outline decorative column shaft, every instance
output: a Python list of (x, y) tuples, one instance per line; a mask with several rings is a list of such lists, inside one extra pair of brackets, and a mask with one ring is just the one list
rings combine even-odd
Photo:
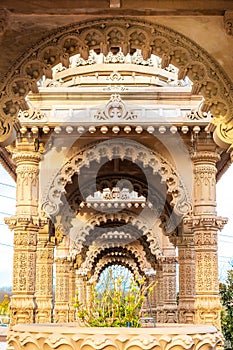
[(179, 300), (178, 313), (179, 323), (190, 324), (194, 324), (194, 311), (195, 289), (195, 271), (194, 248), (194, 238), (192, 233), (188, 234), (184, 232), (182, 236), (177, 243), (178, 245), (178, 252), (179, 274)]
[(204, 324), (210, 324), (214, 325), (219, 329), (221, 328), (220, 319), (220, 314), (221, 306), (219, 297), (218, 274), (217, 236), (217, 231), (222, 228), (227, 220), (216, 216), (216, 163), (219, 159), (219, 155), (212, 148), (207, 151), (201, 149), (192, 157), (194, 166), (194, 215), (190, 222), (194, 233), (195, 255), (195, 274), (196, 278), (195, 287), (196, 291), (195, 306), (195, 323)]
[(85, 278), (81, 272), (80, 274), (78, 270), (76, 273), (76, 281), (77, 295), (79, 303), (86, 305), (86, 283)]
[(176, 323), (177, 321), (177, 312), (176, 291), (176, 258), (174, 257), (163, 257), (162, 259), (163, 275), (163, 298), (164, 304), (163, 309), (164, 317), (163, 322), (166, 323)]
[(54, 322), (68, 322), (69, 318), (69, 266), (69, 262), (66, 257), (57, 257), (55, 258), (56, 266), (56, 282), (55, 299), (54, 318)]
[(5, 221), (14, 232), (14, 249), (13, 280), (11, 304), (10, 308), (11, 320), (11, 324), (22, 323), (31, 323), (35, 321), (35, 291), (36, 269), (36, 255), (37, 235), (39, 224), (38, 213), (39, 165), (41, 158), (41, 154), (35, 148), (35, 140), (32, 138), (22, 137), (17, 140), (16, 147), (12, 150), (14, 159), (17, 167), (16, 200), (16, 216), (11, 218), (6, 218)]
[(37, 247), (36, 258), (37, 265), (36, 282), (36, 302), (37, 306), (36, 315), (36, 323), (48, 323), (52, 322), (52, 314), (53, 284), (53, 272), (54, 250), (54, 243), (49, 241), (49, 229), (48, 224), (44, 224), (43, 227), (39, 230)]
[(164, 290), (163, 283), (163, 274), (162, 263), (158, 264), (157, 273), (157, 279), (158, 283), (156, 287), (157, 293), (157, 313), (156, 311), (157, 316), (156, 318), (158, 323), (163, 323), (164, 321), (163, 307), (164, 303), (164, 299), (163, 288)]
[(75, 320), (75, 307), (74, 309), (75, 298), (76, 286), (75, 284), (76, 280), (76, 276), (75, 269), (72, 262), (70, 262), (69, 271), (69, 322), (74, 322)]

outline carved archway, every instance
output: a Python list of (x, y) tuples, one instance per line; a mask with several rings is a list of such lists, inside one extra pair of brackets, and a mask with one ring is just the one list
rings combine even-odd
[[(143, 216), (140, 215), (140, 217), (135, 215), (131, 212), (125, 211), (114, 213), (105, 213), (97, 214), (89, 219), (82, 228), (80, 228), (78, 232), (76, 237), (71, 233), (72, 237), (71, 238), (74, 242), (73, 247), (75, 255), (80, 254), (82, 251), (86, 239), (94, 229), (96, 227), (100, 227), (102, 223), (106, 223), (107, 221), (118, 222), (123, 222), (126, 224), (130, 224), (134, 227), (140, 232), (141, 232), (141, 236), (145, 236), (149, 244), (149, 248), (152, 254), (156, 256), (157, 258), (163, 255), (162, 245), (158, 238), (158, 233), (156, 233), (154, 229), (148, 226), (145, 218), (143, 221)], [(160, 227), (160, 220), (157, 223), (157, 229), (162, 231)]]
[[(96, 260), (101, 254), (101, 253), (105, 255), (108, 251), (110, 248), (114, 248), (114, 253), (112, 253), (116, 256), (121, 255), (119, 256), (124, 256), (123, 249), (120, 250), (122, 251), (117, 251), (115, 246), (110, 243), (106, 243), (101, 246), (93, 246), (88, 250), (87, 255), (85, 260), (82, 264), (80, 268), (83, 271), (87, 274), (92, 271)], [(146, 253), (143, 248), (138, 241), (135, 241), (135, 242), (128, 244), (124, 246), (124, 250), (129, 254), (134, 257), (134, 259), (140, 267), (140, 268), (144, 273), (147, 271), (152, 269), (152, 267), (150, 263), (147, 259), (146, 257)]]
[(97, 281), (102, 271), (106, 269), (108, 267), (114, 265), (119, 265), (124, 266), (130, 270), (134, 276), (141, 277), (142, 277), (141, 272), (138, 267), (134, 260), (127, 257), (114, 256), (109, 259), (111, 257), (107, 256), (104, 256), (103, 258), (99, 260), (93, 272), (93, 274), (88, 282), (92, 283)]
[(190, 39), (171, 29), (164, 26), (135, 20), (128, 18), (106, 18), (101, 20), (80, 23), (60, 28), (43, 39), (16, 61), (3, 79), (0, 101), (0, 138), (2, 142), (7, 141), (12, 133), (13, 129), (17, 129), (17, 115), (20, 109), (27, 109), (25, 98), (30, 91), (38, 92), (37, 82), (44, 74), (50, 78), (52, 73), (51, 68), (60, 62), (67, 67), (69, 63), (69, 57), (79, 53), (86, 60), (90, 49), (106, 54), (112, 49), (121, 48), (124, 55), (137, 49), (141, 49), (144, 60), (152, 54), (162, 57), (162, 69), (171, 63), (179, 68), (179, 79), (188, 76), (193, 82), (193, 93), (200, 93), (206, 98), (202, 110), (210, 110), (215, 117), (221, 116), (227, 124), (233, 114), (231, 84), (221, 68), (207, 52)]
[(170, 204), (174, 209), (174, 211), (177, 215), (182, 216), (188, 213), (191, 209), (191, 201), (187, 190), (182, 180), (174, 166), (169, 163), (165, 158), (158, 153), (140, 144), (124, 139), (116, 139), (89, 146), (90, 148), (75, 154), (68, 159), (54, 179), (48, 181), (50, 184), (48, 192), (44, 194), (42, 208), (48, 216), (56, 216), (59, 212), (59, 208), (63, 203), (60, 196), (65, 192), (65, 185), (70, 182), (74, 173), (79, 173), (82, 167), (90, 167), (91, 162), (95, 162), (99, 163), (103, 159), (111, 160), (115, 158), (123, 159), (127, 159), (139, 165), (143, 168), (151, 167), (153, 174), (157, 174), (161, 177), (161, 182), (166, 183), (167, 187), (167, 192), (172, 196), (172, 200)]

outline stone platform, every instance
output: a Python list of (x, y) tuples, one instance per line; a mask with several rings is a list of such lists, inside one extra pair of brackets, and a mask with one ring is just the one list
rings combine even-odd
[(198, 325), (160, 324), (155, 328), (94, 328), (80, 327), (74, 323), (69, 324), (39, 324), (17, 325), (10, 330), (8, 336), (9, 350), (49, 350), (53, 349), (60, 350), (100, 350), (104, 349), (109, 350), (128, 350), (126, 349), (135, 350), (151, 350), (149, 349), (158, 350), (183, 350), (181, 349), (199, 350), (222, 349), (222, 337), (214, 326)]

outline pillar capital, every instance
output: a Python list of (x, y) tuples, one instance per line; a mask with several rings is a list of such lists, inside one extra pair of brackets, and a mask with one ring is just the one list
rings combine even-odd
[(221, 217), (216, 215), (206, 214), (203, 214), (199, 215), (195, 215), (187, 217), (184, 217), (183, 221), (185, 225), (187, 225), (190, 229), (195, 230), (199, 230), (197, 229), (204, 230), (210, 230), (208, 229), (214, 230), (212, 229), (218, 230), (222, 230), (224, 226), (228, 221), (229, 220), (225, 217)]

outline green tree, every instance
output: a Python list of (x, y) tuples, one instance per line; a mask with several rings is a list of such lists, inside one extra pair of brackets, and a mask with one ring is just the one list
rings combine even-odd
[(4, 315), (9, 316), (9, 307), (10, 301), (7, 294), (5, 294), (1, 303), (0, 304), (0, 315)]
[(233, 269), (229, 270), (227, 274), (227, 278), (225, 283), (220, 283), (219, 288), (220, 286), (220, 294), (222, 303), (221, 322), (223, 334), (226, 342), (226, 348), (229, 349), (233, 349), (233, 270), (231, 270)]

